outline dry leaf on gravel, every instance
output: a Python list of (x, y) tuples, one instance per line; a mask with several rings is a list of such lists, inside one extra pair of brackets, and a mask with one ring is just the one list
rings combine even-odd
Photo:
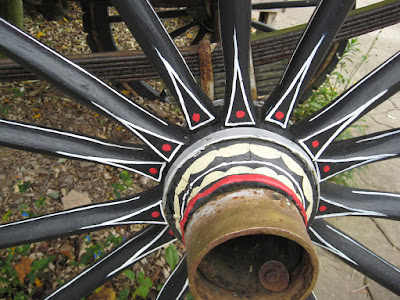
[(89, 296), (88, 300), (114, 300), (116, 299), (116, 295), (114, 291), (111, 289), (104, 287), (102, 287), (99, 291), (95, 293), (90, 297)]
[(17, 263), (14, 267), (18, 275), (18, 277), (21, 283), (24, 283), (24, 280), (27, 274), (28, 275), (30, 273), (31, 269), (31, 265), (34, 260), (26, 257), (22, 257), (19, 263)]
[(65, 209), (69, 209), (85, 205), (91, 204), (92, 202), (90, 198), (86, 195), (75, 190), (71, 190), (66, 196), (62, 198), (63, 208)]

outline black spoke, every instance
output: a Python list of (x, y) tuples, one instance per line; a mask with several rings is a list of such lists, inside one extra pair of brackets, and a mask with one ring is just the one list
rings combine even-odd
[(163, 214), (161, 188), (157, 187), (140, 194), (131, 197), (109, 202), (89, 205), (42, 216), (6, 224), (0, 225), (0, 248), (4, 248), (53, 238), (67, 236), (85, 232), (89, 232), (101, 229), (106, 227), (136, 224), (166, 224)]
[(295, 106), (308, 84), (323, 61), (333, 41), (348, 13), (354, 5), (355, 0), (341, 0), (335, 1), (323, 0), (316, 10), (309, 23), (294, 52), (281, 80), (264, 104), (265, 120), (277, 124), (283, 128), (287, 127), (290, 116)]
[(276, 30), (276, 29), (270, 26), (263, 22), (251, 20), (253, 21), (251, 23), (254, 28), (255, 28), (265, 32), (272, 32)]
[(170, 33), (171, 38), (173, 38), (177, 37), (185, 32), (189, 29), (196, 25), (194, 22), (190, 22), (178, 28), (171, 32)]
[(3, 53), (37, 74), (75, 99), (92, 109), (105, 115), (123, 125), (140, 137), (145, 142), (158, 154), (166, 160), (170, 160), (179, 149), (184, 141), (183, 129), (175, 125), (167, 123), (136, 104), (80, 67), (0, 18), (0, 48)]
[(96, 138), (39, 126), (12, 121), (0, 119), (0, 145), (25, 150), (58, 156), (95, 162), (126, 169), (148, 177), (157, 181), (161, 181), (162, 173), (166, 164), (145, 145), (122, 144), (112, 141), (103, 140)]
[(319, 209), (317, 213), (316, 219), (322, 218), (344, 216), (361, 216), (378, 217), (387, 219), (400, 220), (400, 194), (379, 191), (358, 189), (349, 187), (341, 186), (330, 183), (321, 183), (321, 189)]
[(387, 130), (389, 131), (380, 132), (356, 138), (334, 142), (327, 147), (325, 151), (317, 160), (320, 172), (321, 180), (325, 180), (340, 173), (362, 165), (397, 157), (400, 155), (400, 129)]
[(305, 7), (314, 6), (318, 5), (321, 0), (309, 0), (303, 1), (300, 0), (296, 1), (281, 1), (273, 2), (257, 3), (252, 5), (252, 9), (258, 10), (271, 9), (289, 8), (300, 7)]
[(400, 90), (400, 51), (398, 53), (361, 80), (347, 91), (345, 92), (330, 104), (314, 115), (292, 126), (293, 133), (297, 138), (301, 144), (311, 156), (318, 159), (329, 145), (340, 133), (354, 122)]
[(151, 225), (137, 233), (123, 244), (98, 261), (58, 289), (45, 299), (79, 299), (89, 294), (98, 287), (105, 283), (128, 267), (174, 240), (174, 236), (169, 233), (167, 226)]
[(197, 128), (214, 120), (213, 109), (211, 101), (196, 82), (186, 63), (151, 6), (146, 0), (139, 0), (135, 1), (125, 0), (114, 0), (113, 3), (138, 42), (155, 67), (175, 98), (180, 104), (189, 127), (192, 131)]
[(188, 14), (186, 10), (187, 9), (179, 9), (175, 10), (172, 10), (158, 11), (157, 14), (159, 17), (160, 18), (176, 18), (180, 17), (185, 16)]
[(313, 291), (307, 298), (306, 300), (317, 300), (317, 298), (314, 293)]
[(352, 267), (398, 295), (400, 295), (400, 270), (365, 247), (346, 234), (342, 232), (323, 220), (315, 220), (310, 229), (310, 235), (313, 241), (318, 245), (336, 255)]
[(251, 16), (251, 0), (219, 0), (219, 6), (221, 29), (221, 34), (224, 56), (224, 60), (226, 77), (225, 104), (226, 117), (225, 122), (225, 126), (255, 125), (255, 121), (253, 104), (251, 96), (251, 91), (249, 69), (249, 64)]
[(165, 91), (159, 92), (151, 86), (145, 81), (129, 81), (128, 83), (131, 88), (139, 95), (144, 98), (150, 99), (151, 100), (158, 99), (161, 101), (166, 102), (170, 102), (170, 99), (166, 96)]
[(189, 290), (189, 286), (187, 272), (187, 268), (186, 255), (185, 255), (167, 280), (157, 297), (157, 300), (179, 300), (184, 299)]

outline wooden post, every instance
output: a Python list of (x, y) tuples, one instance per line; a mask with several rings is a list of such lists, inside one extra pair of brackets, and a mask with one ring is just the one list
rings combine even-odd
[[(23, 27), (23, 5), (22, 0), (0, 0), (0, 17), (8, 21), (13, 24), (22, 29)], [(5, 56), (0, 53), (0, 58), (5, 57)]]

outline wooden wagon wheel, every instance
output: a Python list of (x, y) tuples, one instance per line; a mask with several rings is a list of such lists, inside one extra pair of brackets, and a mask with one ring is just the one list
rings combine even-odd
[(346, 170), (376, 161), (398, 157), (400, 132), (398, 128), (341, 141), (334, 140), (347, 127), (400, 90), (400, 51), (395, 55), (313, 116), (292, 124), (289, 120), (295, 106), (326, 54), (354, 2), (346, 0), (322, 1), (302, 37), (279, 84), (261, 108), (254, 107), (250, 91), (249, 56), (251, 1), (237, 0), (220, 0), (221, 33), (227, 82), (223, 107), (215, 107), (198, 84), (147, 0), (115, 0), (113, 3), (179, 103), (186, 119), (186, 126), (174, 125), (144, 109), (77, 65), (0, 18), (0, 48), (3, 53), (31, 70), (81, 103), (122, 125), (143, 141), (144, 145), (124, 144), (11, 120), (0, 119), (0, 142), (3, 146), (116, 166), (135, 172), (159, 182), (157, 186), (143, 193), (101, 204), (96, 204), (0, 225), (0, 246), (5, 247), (127, 224), (150, 224), (51, 294), (47, 299), (80, 299), (129, 266), (176, 239), (185, 242), (187, 253), (159, 294), (158, 299), (181, 299), (190, 287), (196, 299), (280, 299), (284, 298), (315, 299), (311, 293), (317, 279), (318, 263), (311, 241), (333, 253), (357, 270), (399, 295), (400, 270), (322, 219), (335, 214), (346, 216), (370, 216), (400, 220), (399, 194), (350, 188), (327, 183), (327, 179)]

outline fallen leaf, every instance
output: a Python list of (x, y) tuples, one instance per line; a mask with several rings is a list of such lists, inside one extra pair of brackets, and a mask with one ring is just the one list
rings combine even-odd
[(116, 300), (116, 296), (115, 292), (111, 289), (104, 287), (100, 289), (99, 290), (99, 291), (95, 293), (90, 297), (89, 296), (88, 300)]
[(91, 204), (92, 202), (90, 198), (84, 194), (79, 192), (75, 190), (71, 190), (66, 196), (62, 198), (63, 208), (65, 209), (69, 209), (85, 205)]
[(34, 260), (26, 257), (22, 257), (19, 263), (17, 263), (14, 267), (18, 275), (18, 277), (21, 283), (23, 283), (26, 276), (27, 275), (30, 273), (31, 269), (31, 265)]
[(74, 260), (75, 257), (73, 253), (74, 252), (74, 248), (72, 246), (68, 245), (66, 245), (62, 246), (59, 250), (59, 252), (65, 256), (70, 260)]
[(37, 287), (42, 287), (43, 285), (39, 279), (40, 278), (35, 278), (35, 281), (34, 282)]
[(45, 33), (43, 32), (39, 32), (36, 36), (36, 38), (39, 38), (45, 35)]

